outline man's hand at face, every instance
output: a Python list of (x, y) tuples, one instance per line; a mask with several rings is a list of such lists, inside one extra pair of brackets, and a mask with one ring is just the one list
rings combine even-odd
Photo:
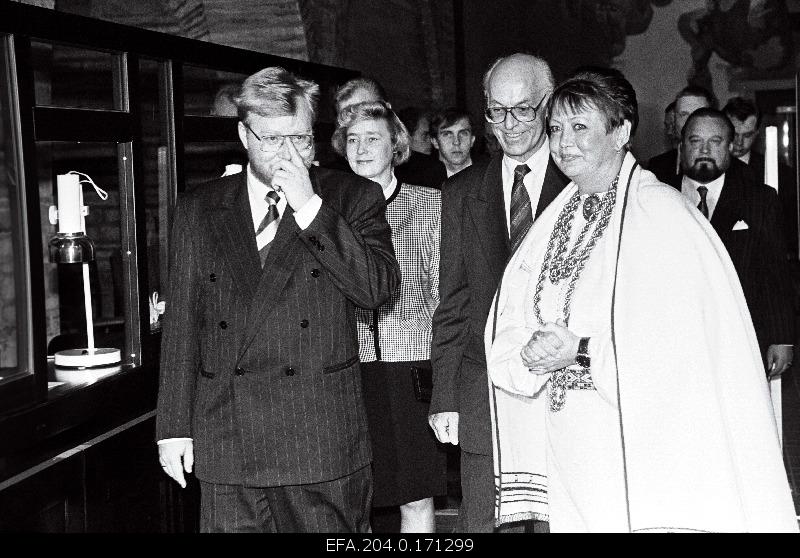
[(310, 200), (314, 193), (306, 163), (297, 150), (293, 143), (287, 138), (284, 143), (290, 159), (280, 158), (273, 163), (273, 171), (272, 186), (286, 197), (287, 203), (294, 211), (298, 211)]

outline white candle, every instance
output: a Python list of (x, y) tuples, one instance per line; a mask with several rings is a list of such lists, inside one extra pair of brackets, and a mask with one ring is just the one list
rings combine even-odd
[(776, 126), (767, 126), (765, 132), (765, 168), (764, 183), (772, 187), (777, 191), (779, 187), (778, 180), (778, 130)]

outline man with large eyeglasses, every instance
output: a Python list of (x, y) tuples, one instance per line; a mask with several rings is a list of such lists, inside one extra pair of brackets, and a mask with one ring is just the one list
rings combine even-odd
[[(460, 529), (469, 532), (489, 532), (494, 530), (494, 480), (489, 396), (483, 335), (491, 301), (508, 258), (524, 237), (534, 220), (569, 182), (551, 161), (545, 131), (544, 108), (554, 85), (550, 67), (540, 58), (525, 54), (515, 54), (495, 61), (484, 75), (485, 115), (502, 150), (488, 161), (476, 163), (449, 178), (444, 184), (442, 195), (440, 286), (441, 301), (433, 320), (432, 362), (434, 373), (433, 394), (429, 412), (429, 422), (440, 442), (460, 445), (462, 501), (459, 515)], [(544, 531), (544, 524), (535, 528)]]
[(163, 332), (156, 428), (160, 463), (168, 475), (185, 487), (185, 473), (194, 472), (201, 484), (200, 529), (204, 532), (368, 532), (372, 492), (371, 451), (360, 381), (355, 306), (373, 310), (385, 302), (399, 285), (400, 273), (384, 213), (385, 201), (380, 186), (355, 174), (315, 167), (312, 131), (319, 86), (274, 66), (246, 78), (236, 98), (239, 137), (249, 156), (246, 171), (204, 184), (183, 196), (176, 206), (170, 241), (169, 279)]

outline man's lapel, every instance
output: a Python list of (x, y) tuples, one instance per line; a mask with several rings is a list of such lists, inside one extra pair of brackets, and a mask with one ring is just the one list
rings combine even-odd
[(498, 269), (502, 271), (505, 265), (509, 249), (508, 227), (506, 221), (502, 181), (502, 156), (498, 155), (492, 158), (484, 174), (482, 183), (474, 195), (468, 195), (465, 200), (468, 206), (467, 210), (473, 221), (473, 228), (476, 232), (476, 240), (481, 246), (481, 252), (484, 256), (488, 265), (488, 269)]
[(540, 196), (539, 201), (533, 216), (534, 220), (537, 219), (542, 212), (558, 195), (570, 181), (558, 168), (550, 156), (548, 162)]
[[(266, 261), (252, 299), (242, 351), (243, 353), (255, 338), (260, 328), (269, 317), (287, 284), (301, 260), (301, 255), (306, 249), (300, 239), (301, 231), (293, 215), (293, 209), (287, 204), (286, 208), (281, 216), (276, 234), (271, 243)], [(316, 173), (311, 172), (311, 178), (314, 191), (319, 195), (320, 190)]]
[(736, 178), (735, 172), (726, 172), (722, 189), (718, 200), (711, 218), (711, 224), (720, 236), (722, 237), (731, 231), (740, 214), (739, 207), (740, 202), (743, 198), (741, 190), (742, 184)]
[(226, 190), (219, 202), (207, 208), (209, 226), (213, 236), (220, 247), (224, 265), (230, 268), (234, 281), (248, 299), (253, 294), (261, 272), (253, 226), (253, 220), (248, 197), (246, 182), (246, 173), (242, 172), (233, 180), (230, 188)]

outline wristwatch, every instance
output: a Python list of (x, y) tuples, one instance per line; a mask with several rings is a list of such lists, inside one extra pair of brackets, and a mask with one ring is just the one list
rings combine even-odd
[(580, 366), (585, 369), (589, 369), (591, 366), (591, 360), (589, 354), (589, 346), (588, 348), (590, 337), (584, 337), (580, 339), (576, 356), (576, 363)]

